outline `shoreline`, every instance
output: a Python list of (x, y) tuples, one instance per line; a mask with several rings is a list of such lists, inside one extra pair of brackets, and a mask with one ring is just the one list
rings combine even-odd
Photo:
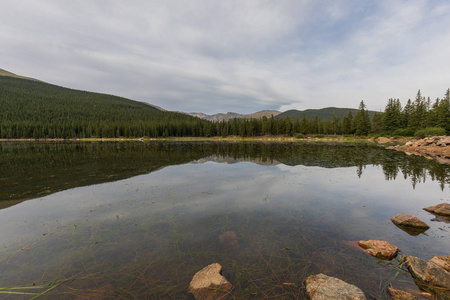
[(387, 138), (365, 138), (337, 136), (313, 137), (298, 138), (294, 137), (278, 136), (241, 137), (235, 136), (229, 136), (227, 137), (178, 137), (156, 138), (73, 138), (69, 139), (51, 138), (35, 139), (31, 138), (19, 139), (0, 139), (0, 142), (106, 142), (115, 142), (138, 141), (142, 142), (149, 141), (178, 141), (182, 142), (187, 141), (223, 141), (244, 142), (248, 141), (263, 142), (288, 142), (309, 141), (318, 142), (316, 141), (337, 142), (369, 142), (381, 144), (392, 143), (405, 143), (412, 140), (412, 138), (403, 138), (399, 139)]
[(435, 160), (442, 164), (446, 164), (450, 165), (450, 136), (440, 136), (438, 137), (430, 137), (422, 139), (418, 139), (405, 143), (405, 144), (387, 147), (386, 149), (400, 151), (410, 155), (422, 156), (426, 158)]

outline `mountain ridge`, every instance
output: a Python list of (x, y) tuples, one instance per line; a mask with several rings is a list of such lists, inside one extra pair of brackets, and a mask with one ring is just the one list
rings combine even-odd
[[(345, 117), (351, 112), (354, 118), (359, 110), (354, 108), (324, 107), (326, 108), (317, 109), (295, 110), (289, 110), (280, 114), (275, 118), (283, 118), (288, 117), (295, 120), (296, 119), (301, 120), (305, 115), (308, 120), (311, 120), (317, 117), (322, 120), (326, 120), (331, 121), (334, 115), (342, 120)], [(378, 112), (374, 111), (368, 111), (371, 119)]]
[[(234, 119), (251, 119), (253, 118), (258, 119), (264, 117), (272, 117), (280, 119), (288, 117), (294, 120), (298, 119), (301, 120), (304, 114), (308, 120), (312, 120), (316, 117), (322, 120), (332, 121), (334, 115), (342, 120), (343, 118), (347, 116), (349, 112), (352, 112), (353, 118), (357, 113), (359, 109), (352, 108), (326, 107), (324, 108), (316, 109), (296, 110), (294, 109), (283, 112), (275, 110), (264, 110), (256, 112), (252, 114), (241, 114), (233, 112), (212, 114), (212, 115), (199, 112), (191, 112), (186, 114), (213, 122), (228, 121)], [(375, 111), (368, 111), (371, 119), (377, 112)]]
[(274, 117), (282, 113), (282, 112), (275, 110), (262, 110), (251, 114), (241, 114), (233, 112), (221, 113), (213, 114), (211, 115), (199, 112), (192, 112), (186, 113), (192, 116), (198, 117), (206, 120), (215, 122), (220, 121), (226, 121), (231, 120), (236, 118), (245, 119), (257, 118), (261, 118), (265, 116), (270, 118), (273, 114)]

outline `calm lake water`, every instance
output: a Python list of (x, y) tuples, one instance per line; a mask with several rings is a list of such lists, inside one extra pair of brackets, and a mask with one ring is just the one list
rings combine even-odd
[[(422, 208), (444, 202), (450, 202), (450, 167), (429, 160), (366, 144), (252, 143), (165, 142), (25, 143), (0, 143), (0, 288), (24, 287), (7, 291), (22, 293), (44, 293), (38, 298), (61, 299), (194, 299), (186, 290), (195, 272), (216, 261), (223, 266), (223, 275), (234, 285), (230, 295), (238, 299), (305, 299), (303, 282), (307, 276), (318, 273), (334, 276), (360, 287), (369, 298), (384, 299), (387, 287), (391, 282), (396, 288), (418, 291), (409, 274), (399, 261), (406, 254), (428, 259), (435, 255), (450, 255), (450, 224), (426, 212)], [(386, 261), (373, 258), (354, 246), (354, 241), (370, 239), (386, 240), (398, 246), (401, 251), (397, 259)], [(389, 218), (401, 212), (414, 214), (432, 227), (423, 234), (411, 235), (392, 224)], [(1, 299), (29, 299), (35, 295), (0, 294)]]

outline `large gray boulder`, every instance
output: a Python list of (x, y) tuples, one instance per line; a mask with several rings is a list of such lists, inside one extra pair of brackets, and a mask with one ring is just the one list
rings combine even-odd
[(193, 294), (196, 300), (208, 300), (219, 299), (224, 300), (228, 298), (228, 294), (227, 291), (231, 290), (232, 285), (225, 277), (221, 275), (222, 266), (218, 263), (214, 263), (209, 265), (196, 273), (190, 283), (188, 290), (189, 293)]
[(322, 274), (318, 274), (309, 276), (305, 281), (306, 288), (306, 292), (309, 299), (314, 300), (334, 300), (332, 299), (341, 300), (365, 300), (366, 298), (364, 294), (360, 289), (353, 285), (347, 283), (339, 279)]
[(440, 204), (424, 208), (423, 209), (427, 211), (437, 215), (450, 216), (450, 204), (448, 203), (442, 203)]

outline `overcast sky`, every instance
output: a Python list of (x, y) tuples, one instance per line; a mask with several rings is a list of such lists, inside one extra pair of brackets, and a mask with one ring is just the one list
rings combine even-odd
[(178, 1), (120, 0), (0, 0), (0, 68), (14, 73), (39, 79), (50, 83), (72, 88), (112, 94), (150, 103), (168, 110), (211, 113), (226, 112), (250, 113), (266, 109), (278, 110), (320, 108), (331, 106), (357, 108), (362, 99), (370, 110), (383, 110), (389, 98), (400, 98), (403, 104), (410, 98), (414, 99), (418, 89), (433, 100), (443, 96), (450, 84), (450, 0), (406, 1), (389, 0), (310, 0), (275, 1), (229, 0), (182, 0)]

